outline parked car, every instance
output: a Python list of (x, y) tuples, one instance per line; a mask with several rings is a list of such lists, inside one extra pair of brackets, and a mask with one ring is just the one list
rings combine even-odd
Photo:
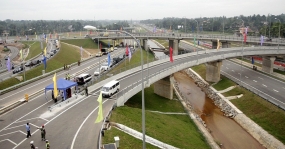
[(113, 59), (114, 63), (118, 63), (119, 62), (125, 58), (125, 54), (123, 54), (118, 56), (114, 58)]
[(100, 57), (104, 54), (102, 52), (98, 52), (98, 54), (97, 52), (95, 56), (98, 57)]
[(110, 65), (109, 67), (108, 63), (104, 63), (101, 65), (101, 70), (102, 68), (105, 72), (106, 71), (110, 69)]
[(37, 60), (28, 61), (25, 65), (27, 67), (32, 67), (33, 66), (41, 63), (41, 61), (37, 59)]
[(101, 66), (101, 69), (97, 68), (94, 73), (95, 76), (97, 76), (103, 73), (104, 71), (104, 70)]
[(15, 67), (14, 71), (13, 69), (13, 74), (20, 72), (24, 70), (24, 68), (22, 65), (20, 66)]
[(118, 50), (118, 47), (114, 47), (114, 50)]

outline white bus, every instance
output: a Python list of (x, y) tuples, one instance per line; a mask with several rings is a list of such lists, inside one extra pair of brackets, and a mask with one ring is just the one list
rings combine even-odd
[(106, 84), (102, 87), (101, 92), (103, 97), (109, 97), (116, 93), (120, 90), (120, 85), (119, 81), (114, 80), (112, 81), (111, 81)]

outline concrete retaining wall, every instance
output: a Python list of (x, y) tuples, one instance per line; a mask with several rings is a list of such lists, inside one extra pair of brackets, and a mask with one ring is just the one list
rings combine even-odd
[(250, 119), (245, 115), (228, 100), (221, 94), (216, 91), (213, 87), (209, 87), (208, 83), (203, 80), (198, 74), (191, 69), (186, 69), (185, 71), (190, 77), (194, 79), (194, 80), (201, 89), (206, 93), (209, 98), (211, 98), (218, 107), (221, 108), (224, 113), (224, 115), (232, 118), (239, 124), (256, 139), (260, 143), (265, 147), (269, 149), (285, 149), (285, 145), (274, 137), (264, 130), (253, 121)]

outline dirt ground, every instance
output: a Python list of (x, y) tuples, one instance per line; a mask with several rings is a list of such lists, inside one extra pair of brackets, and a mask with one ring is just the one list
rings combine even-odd
[[(13, 46), (19, 49), (21, 49), (25, 46), (21, 43), (17, 42), (18, 43), (10, 43), (4, 44), (7, 46)], [(9, 52), (4, 52), (4, 45), (3, 44), (1, 45), (0, 46), (0, 59), (3, 59), (7, 54), (8, 56)], [(13, 63), (18, 64), (16, 63), (20, 63), (19, 57), (20, 58), (18, 55), (17, 58), (16, 56), (13, 60)]]

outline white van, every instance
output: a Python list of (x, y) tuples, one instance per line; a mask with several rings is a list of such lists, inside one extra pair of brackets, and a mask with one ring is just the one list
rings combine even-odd
[(109, 82), (102, 87), (101, 92), (103, 97), (109, 97), (111, 96), (120, 90), (120, 86), (119, 81), (114, 80), (110, 82)]
[(82, 74), (78, 75), (75, 79), (77, 79), (74, 81), (76, 81), (78, 85), (82, 85), (88, 82), (92, 79), (92, 76), (89, 74)]

